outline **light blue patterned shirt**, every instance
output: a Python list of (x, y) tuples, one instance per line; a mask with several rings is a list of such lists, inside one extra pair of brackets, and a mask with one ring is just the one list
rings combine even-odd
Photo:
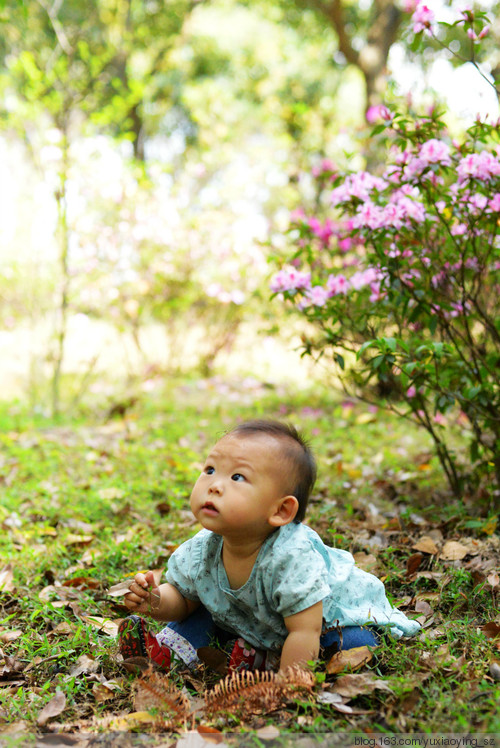
[(303, 524), (291, 523), (280, 528), (269, 536), (261, 547), (249, 578), (240, 589), (231, 589), (222, 560), (223, 537), (205, 529), (180, 546), (169, 559), (166, 579), (188, 599), (199, 601), (209, 610), (214, 620), (221, 628), (234, 632), (256, 647), (280, 651), (288, 634), (283, 620), (323, 600), (324, 628), (371, 624), (389, 628), (395, 638), (415, 634), (420, 628), (418, 623), (409, 619), (400, 611), (392, 607), (387, 599), (383, 583), (374, 576), (356, 567), (351, 553), (326, 546), (315, 531)]

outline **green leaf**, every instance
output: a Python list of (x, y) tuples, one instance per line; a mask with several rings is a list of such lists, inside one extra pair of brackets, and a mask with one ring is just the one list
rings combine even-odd
[(377, 342), (376, 340), (372, 339), (362, 344), (356, 355), (356, 357), (358, 360), (365, 351), (372, 346)]

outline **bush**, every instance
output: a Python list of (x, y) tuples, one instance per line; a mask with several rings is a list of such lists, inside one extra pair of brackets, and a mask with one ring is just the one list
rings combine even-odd
[[(314, 173), (323, 194), (330, 193), (326, 216), (306, 216), (301, 210), (293, 215), (290, 234), (295, 252), (272, 280), (272, 291), (289, 300), (317, 331), (304, 341), (304, 352), (310, 355), (331, 352), (347, 387), (366, 397), (374, 383), (383, 389), (388, 407), (417, 420), (430, 434), (454, 494), (462, 495), (467, 475), (476, 485), (483, 475), (491, 475), (500, 489), (500, 326), (497, 299), (500, 288), (500, 152), (498, 127), (478, 122), (468, 130), (461, 142), (451, 141), (439, 116), (433, 113), (417, 120), (401, 114), (393, 116), (385, 109), (386, 124), (375, 128), (387, 134), (389, 161), (380, 176), (365, 172), (339, 176), (329, 161)], [(454, 411), (470, 437), (470, 462), (460, 473), (446, 429), (444, 414)]]

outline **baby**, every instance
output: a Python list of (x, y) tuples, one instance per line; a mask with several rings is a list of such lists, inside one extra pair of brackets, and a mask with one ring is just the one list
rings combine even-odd
[(199, 661), (197, 651), (216, 642), (227, 652), (229, 670), (299, 666), (338, 649), (378, 644), (380, 631), (389, 630), (396, 638), (417, 633), (420, 625), (389, 605), (381, 580), (355, 567), (352, 554), (326, 546), (316, 532), (302, 523), (316, 474), (315, 460), (309, 448), (293, 427), (271, 420), (253, 420), (239, 425), (215, 444), (193, 489), (190, 501), (192, 512), (204, 529), (179, 547), (170, 558), (165, 583), (157, 586), (152, 571), (137, 574), (124, 600), (129, 610), (171, 623), (155, 636), (148, 631), (145, 620), (137, 615), (126, 617), (120, 627), (120, 649), (123, 656), (147, 656), (167, 670), (174, 655), (190, 666)]

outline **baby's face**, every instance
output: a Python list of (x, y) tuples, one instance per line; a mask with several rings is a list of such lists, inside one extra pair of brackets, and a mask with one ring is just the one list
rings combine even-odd
[(194, 487), (191, 496), (191, 508), (195, 516), (204, 527), (218, 534), (236, 539), (265, 539), (274, 528), (267, 522), (286, 493), (287, 469), (279, 439), (267, 434), (244, 435), (230, 434), (219, 441), (207, 457), (203, 470)]

